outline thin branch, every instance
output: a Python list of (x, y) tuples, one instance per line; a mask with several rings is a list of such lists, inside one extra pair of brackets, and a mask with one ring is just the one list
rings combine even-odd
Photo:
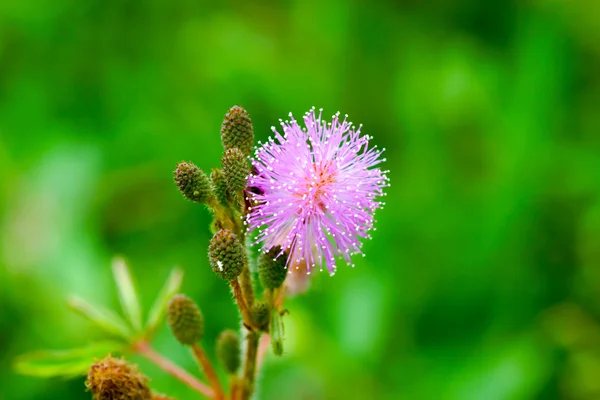
[(230, 281), (234, 296), (241, 313), (244, 323), (248, 329), (253, 329), (253, 325), (251, 313), (249, 308), (243, 296), (241, 288), (237, 279), (235, 279)]
[(240, 400), (249, 400), (254, 390), (254, 384), (256, 373), (257, 350), (259, 341), (260, 333), (248, 331), (247, 336), (247, 344), (244, 365), (242, 390)]
[(257, 357), (257, 370), (259, 370), (263, 363), (270, 344), (270, 335), (268, 334), (264, 334), (261, 338), (259, 343)]
[(192, 344), (191, 348), (196, 359), (211, 385), (214, 391), (214, 400), (224, 400), (225, 398), (224, 392), (216, 372), (211, 363), (208, 357), (204, 351), (200, 344), (197, 343), (193, 345)]
[(213, 399), (215, 395), (213, 389), (198, 380), (193, 376), (183, 369), (151, 348), (148, 342), (143, 341), (137, 343), (134, 347), (135, 351), (152, 362), (160, 368), (191, 388), (208, 398)]

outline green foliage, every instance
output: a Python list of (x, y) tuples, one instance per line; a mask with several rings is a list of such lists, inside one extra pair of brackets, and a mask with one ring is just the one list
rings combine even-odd
[(112, 265), (114, 277), (118, 289), (119, 299), (124, 312), (135, 333), (141, 332), (142, 328), (141, 307), (133, 282), (130, 272), (124, 260), (120, 258), (115, 258)]
[[(594, 2), (557, 0), (549, 1), (320, 2), (313, 0), (294, 0), (263, 6), (257, 3), (157, 2), (90, 2), (3, 0), (0, 4), (0, 332), (0, 397), (13, 400), (82, 398), (83, 377), (77, 382), (45, 381), (17, 375), (9, 368), (16, 355), (37, 348), (78, 348), (107, 332), (65, 310), (64, 300), (70, 292), (84, 295), (87, 302), (118, 310), (118, 297), (106, 267), (112, 254), (123, 254), (130, 260), (144, 310), (152, 310), (146, 322), (156, 336), (158, 351), (177, 355), (180, 347), (161, 324), (168, 301), (179, 289), (181, 270), (154, 301), (172, 264), (186, 269), (186, 292), (203, 306), (207, 340), (213, 343), (223, 326), (233, 326), (238, 316), (204, 254), (211, 217), (203, 207), (193, 207), (176, 192), (170, 175), (175, 160), (190, 159), (206, 172), (218, 164), (223, 152), (219, 135), (224, 112), (233, 104), (243, 104), (251, 114), (257, 140), (264, 142), (291, 110), (297, 119), (312, 106), (323, 107), (325, 116), (341, 111), (385, 150), (391, 181), (385, 208), (376, 213), (376, 229), (353, 270), (340, 261), (336, 277), (312, 274), (309, 292), (286, 303), (285, 357), (266, 358), (260, 381), (260, 400), (280, 399), (284, 388), (290, 399), (437, 399), (465, 400), (592, 399), (600, 397), (600, 346), (598, 338), (600, 303), (600, 156), (600, 92), (598, 19)], [(100, 314), (99, 320), (121, 344), (134, 330), (127, 318)], [(156, 375), (152, 387), (181, 400), (195, 398), (185, 389), (174, 388), (169, 377)], [(192, 360), (182, 366), (194, 371)]]
[(179, 290), (181, 286), (183, 277), (183, 271), (175, 267), (171, 272), (163, 287), (159, 293), (149, 313), (146, 325), (146, 333), (151, 336), (158, 328), (160, 323), (163, 321), (170, 300)]
[(59, 351), (35, 351), (21, 356), (15, 359), (14, 366), (16, 371), (21, 374), (45, 378), (54, 377), (64, 377), (68, 378), (73, 377), (80, 376), (86, 372), (94, 360), (98, 358), (104, 357), (107, 353), (123, 351), (125, 347), (122, 342), (108, 341), (100, 341), (85, 347)]

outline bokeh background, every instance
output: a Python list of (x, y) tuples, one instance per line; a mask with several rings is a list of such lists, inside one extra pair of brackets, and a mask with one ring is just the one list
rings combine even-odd
[[(10, 366), (16, 355), (35, 349), (81, 346), (101, 335), (63, 305), (71, 293), (111, 307), (119, 307), (109, 264), (115, 253), (126, 257), (135, 273), (142, 298), (147, 308), (174, 264), (185, 269), (184, 291), (200, 303), (207, 321), (206, 348), (225, 327), (237, 327), (236, 312), (225, 285), (210, 271), (206, 255), (209, 215), (203, 207), (184, 201), (172, 182), (172, 171), (177, 161), (190, 160), (206, 170), (220, 164), (221, 148), (218, 132), (224, 113), (234, 103), (248, 108), (259, 139), (265, 140), (272, 125), (292, 111), (298, 116), (313, 106), (325, 108), (325, 114), (346, 113), (385, 150), (391, 185), (372, 240), (365, 244), (366, 258), (356, 258), (356, 268), (339, 268), (337, 276), (316, 275), (309, 293), (288, 301), (286, 355), (280, 359), (269, 358), (261, 375), (258, 399), (600, 399), (600, 22), (600, 7), (595, 0), (338, 1), (290, 0), (280, 2), (119, 0), (73, 1), (4, 0), (0, 2), (0, 399), (85, 399), (83, 380), (41, 379), (16, 375)], [(184, 400), (195, 395), (139, 358), (133, 358), (152, 379), (152, 387)], [(156, 347), (193, 371), (194, 363), (163, 327), (155, 341)]]

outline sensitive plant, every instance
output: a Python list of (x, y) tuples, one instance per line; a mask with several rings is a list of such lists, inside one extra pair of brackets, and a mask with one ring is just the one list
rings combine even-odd
[[(195, 301), (179, 292), (183, 274), (178, 268), (171, 272), (145, 320), (128, 267), (120, 257), (114, 260), (113, 269), (124, 317), (114, 311), (93, 305), (81, 298), (72, 297), (67, 304), (106, 334), (106, 339), (78, 349), (38, 352), (22, 356), (15, 363), (21, 373), (46, 377), (87, 375), (85, 385), (95, 399), (171, 399), (166, 395), (156, 393), (149, 386), (149, 379), (123, 357), (135, 353), (141, 355), (196, 392), (201, 398), (243, 400), (250, 399), (255, 391), (257, 371), (269, 347), (276, 356), (284, 355), (284, 301), (286, 296), (306, 287), (307, 277), (314, 270), (336, 273), (336, 260), (344, 260), (352, 266), (351, 255), (361, 252), (361, 240), (368, 238), (374, 223), (374, 212), (385, 204), (379, 200), (388, 184), (387, 172), (379, 168), (382, 150), (370, 145), (371, 138), (336, 113), (329, 122), (313, 109), (305, 114), (302, 127), (290, 114), (291, 121), (281, 121), (282, 133), (273, 128), (274, 136), (254, 150), (254, 134), (252, 122), (245, 108), (234, 106), (226, 113), (220, 133), (224, 151), (220, 166), (208, 174), (189, 162), (179, 162), (174, 173), (175, 184), (186, 199), (205, 206), (214, 216), (210, 228), (214, 234), (208, 246), (208, 257), (211, 270), (229, 286), (241, 320), (241, 330), (224, 329), (216, 343), (216, 354), (228, 378), (228, 385), (220, 381), (217, 369), (204, 350), (204, 316)], [(181, 345), (188, 347), (203, 373), (202, 379), (189, 373), (155, 350), (151, 344), (154, 334), (165, 317), (174, 337)], [(259, 246), (259, 256), (254, 260), (252, 246)]]

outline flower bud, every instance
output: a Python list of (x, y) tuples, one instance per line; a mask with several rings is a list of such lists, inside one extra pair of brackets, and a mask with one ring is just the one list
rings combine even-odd
[(109, 354), (108, 356), (92, 365), (90, 367), (85, 385), (92, 393), (94, 400), (111, 400), (115, 399), (130, 400), (150, 400), (152, 395), (148, 386), (148, 379), (142, 374), (138, 370), (136, 366), (129, 364), (123, 359), (112, 358)]
[(235, 147), (241, 150), (244, 155), (250, 155), (254, 142), (254, 138), (252, 122), (247, 112), (243, 107), (234, 106), (228, 110), (228, 112), (224, 118), (221, 129), (221, 138), (223, 146), (226, 150)]
[(259, 330), (264, 332), (268, 332), (269, 328), (270, 320), (270, 310), (268, 304), (262, 301), (260, 301), (255, 303), (252, 307), (251, 311), (253, 320), (256, 326)]
[(280, 287), (283, 283), (287, 275), (287, 270), (286, 266), (287, 260), (287, 253), (281, 253), (281, 246), (275, 246), (266, 253), (263, 253), (260, 257), (258, 263), (258, 273), (262, 286), (266, 289), (275, 289)]
[(227, 183), (224, 175), (222, 171), (218, 169), (213, 169), (213, 170), (210, 176), (212, 187), (213, 192), (216, 198), (222, 206), (227, 207), (229, 203), (228, 195), (227, 190)]
[(250, 171), (247, 158), (239, 148), (229, 148), (225, 153), (222, 159), (222, 170), (230, 195), (233, 195), (246, 188)]
[(235, 374), (239, 368), (241, 363), (240, 354), (240, 340), (238, 334), (231, 330), (224, 330), (217, 339), (217, 356), (227, 372), (230, 374)]
[(209, 262), (214, 272), (223, 279), (229, 281), (236, 279), (240, 274), (243, 268), (247, 263), (247, 256), (244, 248), (235, 234), (226, 229), (222, 229), (214, 235), (210, 242), (208, 253), (209, 257)]
[(204, 172), (192, 163), (185, 162), (181, 162), (174, 172), (174, 180), (182, 194), (189, 200), (202, 204), (207, 204), (212, 196), (212, 191), (209, 179)]
[(180, 343), (186, 345), (192, 345), (201, 340), (204, 333), (204, 321), (203, 316), (199, 308), (193, 300), (182, 294), (178, 294), (173, 297), (168, 304), (167, 313), (167, 320), (173, 334)]

